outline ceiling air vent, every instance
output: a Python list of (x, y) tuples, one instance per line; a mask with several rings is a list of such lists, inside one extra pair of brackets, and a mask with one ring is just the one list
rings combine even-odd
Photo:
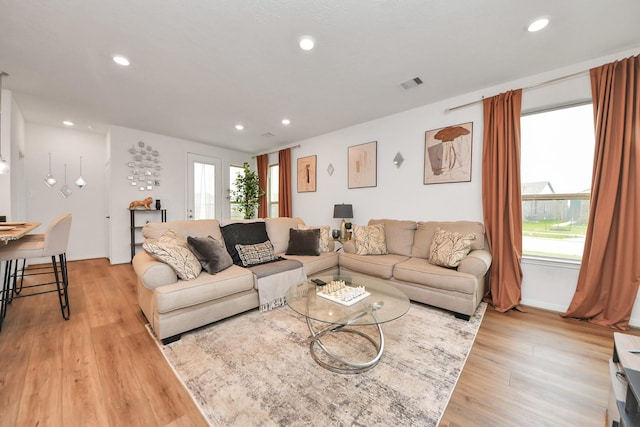
[(267, 138), (271, 137), (276, 136), (276, 134), (272, 132), (265, 132), (267, 133), (263, 133), (262, 136)]
[(414, 78), (401, 83), (400, 85), (405, 89), (409, 89), (417, 86), (423, 84), (423, 82), (420, 77), (416, 77)]

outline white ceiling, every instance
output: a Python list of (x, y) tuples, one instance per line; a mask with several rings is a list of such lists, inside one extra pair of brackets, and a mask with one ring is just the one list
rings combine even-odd
[[(54, 0), (44, 1), (0, 0), (0, 70), (10, 74), (3, 86), (12, 91), (27, 121), (59, 126), (64, 119), (75, 121), (77, 129), (105, 132), (112, 124), (256, 153), (352, 125), (497, 84), (640, 46), (640, 0), (187, 0)], [(551, 18), (549, 28), (536, 34), (524, 31), (528, 23), (539, 15)], [(316, 39), (316, 48), (308, 53), (298, 48), (298, 38), (307, 33)], [(410, 90), (401, 89), (400, 82), (419, 76), (425, 84)], [(132, 65), (124, 69), (111, 61), (112, 54), (126, 55)], [(242, 122), (246, 129), (240, 133), (233, 126)], [(280, 123), (285, 116), (292, 121), (287, 128)]]

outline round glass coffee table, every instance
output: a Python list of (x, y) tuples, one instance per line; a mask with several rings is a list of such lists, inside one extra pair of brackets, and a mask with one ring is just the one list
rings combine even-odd
[[(293, 286), (287, 291), (286, 300), (289, 307), (305, 317), (310, 332), (309, 341), (311, 355), (316, 362), (325, 368), (337, 373), (360, 373), (373, 368), (381, 358), (384, 348), (384, 336), (380, 324), (400, 318), (409, 310), (410, 304), (409, 299), (399, 290), (381, 279), (354, 275), (352, 276), (323, 276), (315, 278), (327, 285), (319, 285), (310, 280)], [(322, 339), (336, 333), (350, 333), (362, 337), (374, 347), (375, 355), (369, 360), (356, 360), (342, 354), (339, 341), (326, 344)], [(378, 336), (374, 338), (364, 330), (363, 326), (375, 326)], [(313, 320), (320, 323), (319, 327), (314, 326)]]

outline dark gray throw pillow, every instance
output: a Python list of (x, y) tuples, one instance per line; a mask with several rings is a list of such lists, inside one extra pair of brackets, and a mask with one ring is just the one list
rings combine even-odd
[(203, 268), (210, 274), (215, 274), (230, 267), (234, 263), (224, 244), (211, 236), (205, 238), (201, 237), (193, 237), (189, 236), (187, 239), (188, 245), (193, 253), (200, 262)]
[(227, 251), (231, 256), (234, 264), (241, 266), (243, 265), (236, 248), (236, 245), (252, 245), (265, 242), (269, 239), (266, 229), (266, 225), (264, 221), (259, 221), (255, 222), (247, 222), (233, 223), (220, 227), (221, 231)]
[(320, 229), (298, 230), (294, 229), (290, 229), (290, 236), (286, 255), (303, 255), (318, 256), (320, 252), (319, 242), (320, 238)]

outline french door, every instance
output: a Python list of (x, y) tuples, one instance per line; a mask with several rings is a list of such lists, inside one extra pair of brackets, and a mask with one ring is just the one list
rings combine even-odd
[(189, 220), (222, 218), (222, 173), (221, 160), (217, 158), (190, 153), (187, 156), (188, 165), (187, 170), (187, 219)]

